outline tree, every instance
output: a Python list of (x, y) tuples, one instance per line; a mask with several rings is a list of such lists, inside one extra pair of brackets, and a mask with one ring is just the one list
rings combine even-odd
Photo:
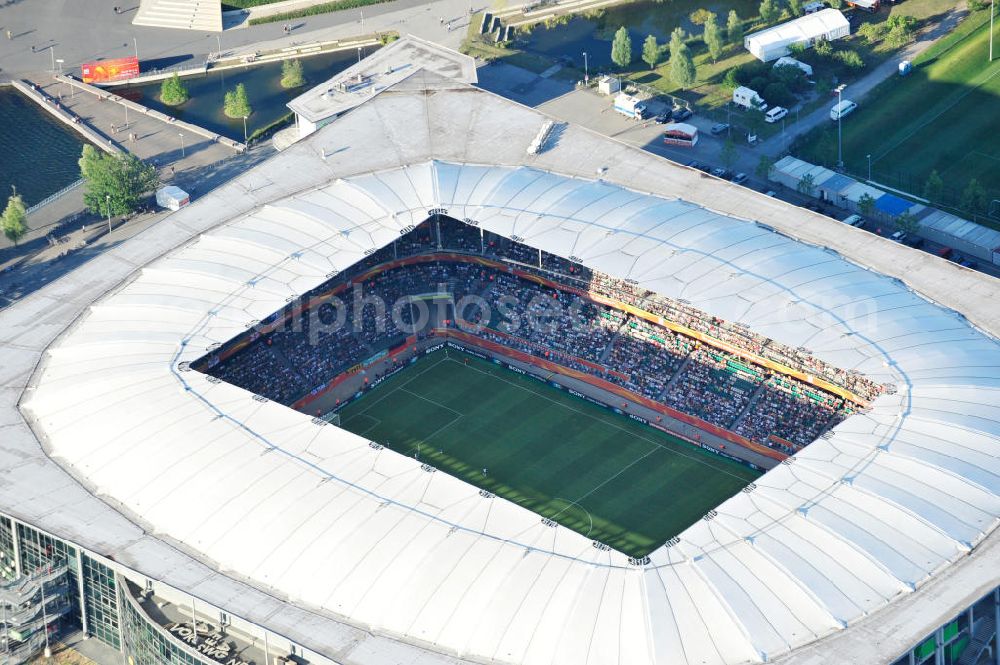
[(623, 26), (616, 32), (613, 40), (611, 57), (613, 62), (621, 68), (627, 67), (632, 61), (632, 46), (630, 37), (626, 28)]
[(290, 60), (285, 60), (282, 64), (282, 76), (280, 82), (281, 86), (285, 89), (299, 87), (306, 83), (303, 71), (303, 67), (301, 61), (297, 59)]
[(732, 167), (738, 156), (738, 152), (735, 144), (730, 137), (724, 143), (720, 155), (723, 163), (727, 169)]
[(801, 16), (803, 12), (802, 0), (788, 0), (788, 4), (790, 11), (793, 16)]
[(244, 84), (241, 83), (233, 90), (225, 92), (224, 103), (224, 112), (227, 117), (234, 118), (242, 118), (250, 116), (252, 111), (245, 88)]
[(657, 42), (656, 38), (652, 35), (648, 35), (644, 42), (642, 53), (642, 60), (648, 65), (651, 70), (655, 68), (659, 61), (661, 53), (661, 49)]
[(893, 220), (897, 230), (910, 234), (916, 233), (920, 230), (921, 226), (916, 217), (908, 212), (903, 212)]
[(761, 93), (764, 99), (772, 106), (781, 106), (787, 108), (795, 104), (796, 99), (782, 82), (772, 82), (767, 85)]
[(691, 87), (695, 81), (696, 77), (696, 68), (689, 50), (688, 46), (682, 42), (676, 53), (671, 58), (671, 81), (683, 90)]
[(807, 174), (801, 178), (797, 184), (797, 191), (808, 196), (813, 196), (815, 189), (815, 182), (812, 174)]
[(970, 212), (980, 212), (984, 210), (986, 206), (986, 196), (984, 188), (979, 184), (977, 179), (972, 178), (962, 193), (960, 204), (961, 208)]
[(924, 197), (933, 202), (937, 202), (941, 200), (944, 184), (942, 179), (936, 170), (931, 170), (924, 187)]
[(104, 216), (109, 214), (118, 215), (127, 214), (137, 209), (143, 195), (155, 189), (158, 183), (158, 178), (155, 167), (143, 162), (130, 153), (111, 155), (86, 150), (92, 146), (85, 146), (80, 161), (81, 173), (86, 182), (84, 202), (90, 212)]
[(686, 41), (687, 35), (683, 29), (679, 27), (677, 27), (672, 31), (669, 46), (670, 55), (672, 59)]
[(162, 103), (172, 106), (183, 104), (189, 99), (189, 92), (180, 80), (179, 75), (175, 73), (170, 77), (161, 82), (160, 99)]
[(703, 39), (713, 62), (717, 62), (723, 51), (724, 41), (718, 24), (716, 15), (710, 12), (704, 23)]
[(95, 169), (99, 166), (103, 154), (90, 144), (85, 144), (83, 147), (81, 157), (78, 162), (80, 169), (82, 178), (87, 179), (91, 178)]
[(882, 38), (884, 24), (878, 23), (867, 22), (862, 24), (857, 28), (856, 33), (866, 40), (869, 44), (873, 44)]
[(759, 14), (762, 21), (766, 24), (774, 23), (780, 17), (780, 8), (776, 0), (762, 0), (759, 6)]
[(729, 90), (734, 90), (741, 85), (739, 78), (739, 68), (731, 68), (727, 70), (722, 82), (723, 87)]
[(852, 50), (848, 50), (839, 50), (833, 53), (834, 58), (838, 60), (851, 69), (860, 69), (864, 68), (864, 61), (858, 53)]
[(910, 42), (913, 38), (917, 23), (917, 21), (913, 16), (899, 15), (892, 15), (884, 24), (887, 29), (885, 41), (888, 45), (894, 48), (900, 47)]
[(0, 225), (5, 236), (16, 246), (20, 239), (27, 233), (26, 210), (21, 196), (16, 194), (16, 190), (8, 199), (7, 205), (0, 220)]
[(731, 43), (738, 44), (742, 44), (744, 34), (742, 21), (734, 9), (729, 11), (727, 21), (727, 40)]
[(875, 208), (875, 199), (867, 193), (864, 193), (859, 199), (857, 203), (858, 209), (863, 216), (868, 217), (871, 215)]
[(803, 91), (810, 87), (806, 76), (802, 69), (794, 65), (773, 66), (772, 72), (772, 76), (775, 81), (779, 82), (785, 86), (790, 90), (799, 91)]
[(795, 42), (787, 45), (786, 49), (787, 48), (791, 57), (798, 59), (808, 50), (807, 44), (802, 42)]
[(710, 16), (714, 17), (714, 13), (706, 9), (702, 8), (691, 13), (689, 17), (692, 24), (697, 25), (704, 25)]
[(762, 179), (768, 180), (773, 173), (774, 169), (774, 159), (764, 153), (759, 159), (757, 166), (755, 168), (755, 174)]

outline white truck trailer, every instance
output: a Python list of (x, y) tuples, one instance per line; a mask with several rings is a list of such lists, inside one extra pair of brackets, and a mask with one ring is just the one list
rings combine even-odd
[(768, 107), (767, 103), (760, 97), (756, 91), (744, 86), (740, 86), (735, 89), (733, 93), (733, 102), (739, 106), (748, 109), (754, 109), (765, 112)]
[(624, 93), (619, 93), (614, 100), (614, 110), (628, 117), (639, 121), (645, 117), (646, 107), (641, 101), (634, 97)]

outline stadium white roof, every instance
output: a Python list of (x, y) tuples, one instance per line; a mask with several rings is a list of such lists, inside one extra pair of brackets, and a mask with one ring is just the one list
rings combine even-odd
[[(1000, 344), (969, 323), (1000, 332), (997, 281), (572, 126), (540, 156), (524, 154), (545, 118), (539, 113), (465, 85), (438, 81), (431, 96), (412, 77), (138, 236), (0, 314), (0, 419), (5, 435), (0, 502), (15, 515), (272, 629), (346, 664), (488, 662), (580, 665), (760, 662), (786, 653), (790, 662), (817, 662), (815, 653), (838, 653), (838, 662), (888, 662), (998, 580), (1000, 490)], [(753, 491), (734, 496), (641, 567), (565, 528), (547, 528), (538, 516), (441, 473), (424, 473), (418, 463), (270, 402), (259, 403), (243, 390), (181, 368), (213, 344), (224, 341), (427, 216), (434, 207), (553, 252), (678, 298), (899, 388), (760, 479)], [(932, 304), (894, 276), (964, 314)]]

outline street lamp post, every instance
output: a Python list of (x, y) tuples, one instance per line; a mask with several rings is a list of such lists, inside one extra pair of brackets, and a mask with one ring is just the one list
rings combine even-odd
[(244, 144), (246, 144), (248, 139), (247, 138), (247, 116), (245, 115), (243, 116), (244, 134)]
[(583, 51), (583, 55), (585, 63), (585, 85), (589, 85), (589, 70), (588, 53)]
[(50, 51), (50, 55), (52, 63), (50, 71), (55, 73), (56, 68), (54, 54), (54, 45), (50, 45), (49, 49)]
[(866, 157), (868, 161), (868, 181), (870, 182), (872, 178), (871, 169), (871, 154), (867, 154)]
[(139, 58), (137, 44), (137, 38), (133, 36), (134, 49), (135, 57), (137, 62)]
[(846, 86), (842, 84), (836, 88), (838, 96), (838, 115), (837, 119), (838, 127), (838, 168), (843, 168), (842, 149), (842, 137), (841, 126), (842, 110), (841, 106), (842, 100), (842, 91)]
[(995, 5), (995, 0), (991, 0), (990, 15), (990, 34), (989, 57), (989, 62), (992, 62), (993, 56), (993, 33), (994, 31), (993, 27), (994, 23)]
[(110, 197), (109, 193), (106, 197), (106, 209), (108, 217), (108, 233), (110, 234), (112, 230), (112, 226), (110, 206)]
[(218, 52), (218, 56), (221, 60), (222, 51), (221, 42), (221, 38), (219, 34), (216, 34), (215, 36), (217, 40)]
[(360, 9), (361, 25), (361, 31), (363, 35), (364, 33), (364, 20), (363, 9)]
[(184, 137), (183, 133), (179, 133), (180, 140), (182, 153), (182, 158), (185, 157)]
[(56, 63), (58, 64), (58, 73), (60, 77), (62, 74), (62, 64), (64, 63), (64, 59), (56, 59)]
[(358, 48), (357, 46), (358, 58), (358, 62), (360, 65), (361, 60), (362, 48), (360, 45)]

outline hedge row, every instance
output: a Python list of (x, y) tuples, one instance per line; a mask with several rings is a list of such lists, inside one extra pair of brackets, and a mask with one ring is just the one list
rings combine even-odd
[(253, 25), (275, 22), (280, 22), (342, 10), (351, 9), (388, 2), (392, 0), (335, 0), (301, 9), (259, 18), (251, 19), (249, 23)]
[(270, 4), (273, 4), (284, 0), (224, 0), (222, 7), (223, 11), (227, 11), (243, 9)]

